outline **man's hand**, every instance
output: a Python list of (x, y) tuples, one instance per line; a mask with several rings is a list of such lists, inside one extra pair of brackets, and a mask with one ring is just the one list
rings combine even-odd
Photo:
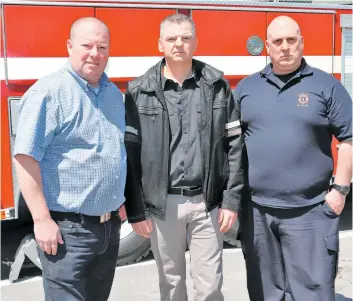
[(220, 208), (218, 212), (218, 221), (221, 225), (220, 228), (220, 232), (223, 233), (224, 233), (230, 230), (230, 229), (236, 220), (238, 216), (238, 213), (228, 209)]
[(126, 210), (124, 205), (122, 205), (119, 209), (119, 214), (121, 221), (125, 221), (127, 218)]
[(325, 196), (325, 200), (330, 208), (338, 215), (340, 215), (343, 210), (345, 203), (346, 196), (343, 195), (339, 192), (334, 189), (333, 189)]
[(34, 224), (34, 233), (37, 243), (42, 250), (48, 254), (57, 255), (57, 243), (64, 244), (60, 230), (59, 226), (49, 217), (44, 219), (35, 221)]
[(144, 237), (149, 238), (153, 228), (151, 219), (148, 219), (143, 221), (134, 223), (131, 224), (135, 232), (139, 235)]

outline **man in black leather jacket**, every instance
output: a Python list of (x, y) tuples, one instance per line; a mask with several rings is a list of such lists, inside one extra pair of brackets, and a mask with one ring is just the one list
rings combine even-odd
[(151, 239), (152, 250), (158, 266), (161, 300), (171, 300), (180, 301), (187, 300), (185, 262), (185, 249), (188, 244), (191, 258), (191, 269), (195, 290), (195, 300), (224, 300), (221, 290), (222, 280), (222, 259), (223, 233), (229, 230), (237, 218), (241, 196), (244, 186), (244, 175), (242, 163), (242, 150), (243, 146), (240, 125), (229, 85), (220, 71), (202, 62), (192, 58), (197, 46), (195, 26), (191, 18), (181, 14), (173, 14), (162, 21), (159, 43), (159, 49), (165, 57), (142, 76), (130, 82), (125, 96), (126, 112), (126, 144), (128, 160), (127, 186), (125, 192), (128, 218), (134, 229), (138, 234)]

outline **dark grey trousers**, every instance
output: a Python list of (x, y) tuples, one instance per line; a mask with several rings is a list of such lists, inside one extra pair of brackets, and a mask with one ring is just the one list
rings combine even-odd
[(251, 301), (335, 301), (335, 280), (338, 262), (339, 240), (338, 232), (339, 224), (339, 218), (325, 202), (306, 207), (289, 209), (284, 209), (265, 207), (249, 202), (242, 215), (242, 230), (243, 250), (246, 260), (248, 293)]

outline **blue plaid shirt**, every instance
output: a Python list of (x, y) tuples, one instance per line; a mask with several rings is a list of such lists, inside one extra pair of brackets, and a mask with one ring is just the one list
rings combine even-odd
[(124, 203), (124, 190), (126, 179), (126, 152), (124, 144), (125, 124), (125, 111), (121, 92), (108, 78), (104, 73), (99, 82), (99, 89), (94, 89), (83, 79), (76, 74), (69, 64), (55, 73), (39, 80), (26, 92), (22, 99), (14, 155), (19, 154), (29, 155), (39, 162), (45, 198), (50, 210), (65, 212), (73, 212), (96, 216), (119, 208)]

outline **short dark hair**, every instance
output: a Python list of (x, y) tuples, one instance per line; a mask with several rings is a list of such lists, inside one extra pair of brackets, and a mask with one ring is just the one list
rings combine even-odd
[(195, 24), (191, 17), (188, 16), (183, 14), (177, 13), (170, 15), (163, 19), (160, 24), (160, 37), (164, 36), (163, 35), (165, 23), (180, 24), (185, 22), (189, 22), (191, 24), (192, 28), (192, 32), (193, 36), (195, 36), (196, 30)]

